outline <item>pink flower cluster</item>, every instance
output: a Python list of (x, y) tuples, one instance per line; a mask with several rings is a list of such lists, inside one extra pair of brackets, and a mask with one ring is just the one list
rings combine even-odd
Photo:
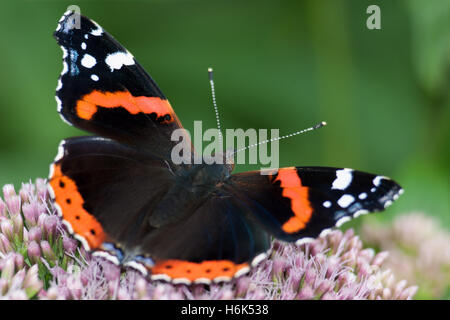
[(9, 299), (412, 299), (417, 290), (417, 286), (407, 286), (406, 281), (397, 281), (390, 270), (383, 268), (383, 264), (387, 256), (386, 252), (375, 253), (372, 249), (364, 248), (360, 239), (350, 230), (343, 232), (336, 230), (310, 243), (300, 246), (274, 241), (271, 256), (248, 275), (241, 277), (230, 283), (221, 284), (188, 286), (149, 281), (133, 270), (123, 270), (107, 261), (89, 255), (67, 233), (49, 200), (45, 181), (39, 178), (35, 184), (28, 183), (23, 185), (18, 194), (12, 185), (4, 185), (3, 190), (4, 200), (0, 199), (0, 298)]
[(397, 216), (392, 223), (388, 225), (375, 223), (364, 225), (362, 229), (363, 240), (383, 250), (387, 250), (390, 254), (386, 261), (385, 265), (394, 272), (403, 276), (408, 282), (412, 282), (418, 284), (420, 288), (418, 294), (421, 299), (440, 299), (445, 298), (446, 291), (450, 289), (450, 233), (442, 227), (437, 219), (423, 213), (416, 212)]

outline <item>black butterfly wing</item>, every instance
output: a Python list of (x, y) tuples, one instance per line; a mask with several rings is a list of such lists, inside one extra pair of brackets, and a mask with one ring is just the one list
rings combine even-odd
[(162, 279), (179, 283), (210, 283), (211, 281), (228, 280), (246, 272), (267, 256), (269, 245), (270, 235), (285, 241), (301, 243), (311, 240), (329, 229), (361, 214), (382, 210), (397, 199), (402, 190), (398, 184), (386, 177), (349, 169), (314, 167), (281, 168), (275, 173), (263, 175), (259, 171), (234, 174), (198, 209), (186, 219), (160, 229), (146, 237), (144, 246), (140, 251), (146, 252), (153, 258), (152, 265), (145, 265), (154, 279)]
[[(399, 185), (388, 178), (348, 169), (309, 167), (283, 168), (269, 175), (253, 172), (232, 175), (207, 198), (192, 202), (189, 207), (182, 207), (183, 202), (165, 207), (167, 200), (161, 201), (175, 187), (180, 188), (179, 200), (186, 202), (185, 193), (176, 178), (186, 167), (174, 166), (169, 159), (176, 142), (171, 141), (172, 132), (182, 127), (172, 108), (159, 88), (129, 52), (93, 21), (69, 11), (60, 20), (55, 36), (63, 51), (64, 68), (58, 83), (56, 95), (59, 111), (64, 120), (77, 127), (102, 136), (73, 138), (63, 141), (50, 173), (50, 190), (56, 206), (69, 230), (89, 249), (94, 250), (114, 262), (135, 268), (155, 279), (171, 280), (176, 283), (207, 283), (227, 280), (243, 274), (267, 256), (271, 235), (282, 240), (301, 242), (316, 237), (322, 232), (351, 218), (369, 212), (382, 210), (393, 202), (402, 191)], [(74, 27), (73, 21), (79, 17), (80, 27)], [(183, 133), (184, 140), (189, 141), (187, 134)]]
[[(51, 195), (64, 223), (86, 249), (94, 251), (94, 255), (102, 256), (115, 263), (135, 268), (145, 274), (150, 274), (152, 279), (169, 280), (175, 283), (207, 283), (225, 281), (248, 272), (251, 267), (267, 256), (266, 252), (270, 246), (269, 235), (257, 222), (250, 209), (224, 190), (220, 190), (203, 201), (193, 210), (183, 207), (173, 215), (181, 218), (172, 221), (167, 219), (161, 227), (155, 227), (150, 223), (150, 219), (161, 205), (161, 201), (178, 182), (166, 161), (151, 157), (147, 153), (109, 139), (94, 137), (79, 137), (64, 140), (60, 146), (58, 156), (52, 165), (49, 182)], [(163, 211), (170, 214), (176, 204), (167, 208)], [(184, 201), (184, 193), (180, 193), (178, 201)]]
[(396, 182), (386, 177), (354, 170), (322, 167), (292, 167), (279, 169), (277, 173), (262, 175), (259, 171), (234, 174), (224, 188), (233, 192), (234, 196), (251, 208), (253, 215), (265, 229), (277, 238), (285, 241), (301, 243), (316, 237), (322, 232), (362, 214), (383, 210), (394, 202), (403, 191)]
[[(64, 14), (59, 23), (54, 35), (63, 52), (63, 70), (59, 79), (56, 94), (58, 110), (63, 120), (79, 128), (95, 134), (144, 149), (166, 159), (170, 159), (170, 153), (176, 142), (171, 141), (171, 136), (174, 131), (183, 127), (167, 99), (153, 80), (136, 60), (131, 53), (120, 44), (97, 23), (73, 11), (69, 11)], [(182, 133), (186, 143), (190, 141), (186, 133)]]
[(105, 138), (93, 137), (79, 137), (63, 140), (60, 145), (58, 154), (50, 170), (49, 185), (54, 203), (68, 228), (82, 242), (86, 249), (91, 250), (102, 249), (103, 244), (107, 242), (113, 242), (121, 246), (126, 246), (134, 242), (139, 232), (147, 232), (142, 229), (143, 221), (148, 215), (152, 208), (174, 183), (174, 178), (171, 170), (167, 162), (153, 157), (149, 154), (132, 147)]
[(140, 252), (145, 252), (152, 258), (154, 265), (145, 265), (151, 275), (151, 279), (171, 281), (175, 283), (206, 283), (228, 281), (234, 277), (238, 277), (248, 272), (254, 266), (266, 258), (270, 245), (270, 236), (255, 220), (248, 208), (237, 201), (230, 194), (222, 193), (211, 197), (185, 220), (166, 226), (147, 236), (143, 241), (144, 245), (140, 248)]

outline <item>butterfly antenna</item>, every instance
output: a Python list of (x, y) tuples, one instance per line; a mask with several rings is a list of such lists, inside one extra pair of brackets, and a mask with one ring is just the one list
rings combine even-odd
[(214, 108), (216, 119), (217, 126), (219, 133), (219, 142), (222, 143), (222, 137), (220, 119), (218, 109), (216, 101), (215, 90), (213, 74), (213, 70), (212, 68), (208, 68), (209, 79), (210, 83), (211, 91), (212, 101)]
[(234, 152), (229, 155), (232, 156), (237, 153), (244, 150), (255, 147), (259, 145), (271, 142), (277, 141), (282, 139), (291, 137), (304, 133), (318, 129), (328, 124), (324, 121), (322, 121), (314, 126), (289, 134), (283, 136), (270, 139), (262, 141), (258, 143), (252, 144), (248, 146), (235, 150)]

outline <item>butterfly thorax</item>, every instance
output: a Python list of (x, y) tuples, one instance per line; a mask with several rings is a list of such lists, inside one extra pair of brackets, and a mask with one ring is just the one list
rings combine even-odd
[(158, 204), (149, 218), (149, 222), (152, 227), (158, 228), (168, 224), (176, 222), (197, 210), (230, 176), (231, 172), (231, 166), (220, 164), (207, 164), (203, 163), (193, 165), (190, 169), (179, 173), (175, 178), (175, 182)]

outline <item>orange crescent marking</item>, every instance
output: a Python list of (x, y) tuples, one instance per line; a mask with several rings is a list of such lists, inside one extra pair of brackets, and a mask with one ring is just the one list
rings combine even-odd
[(74, 232), (86, 239), (91, 249), (97, 249), (105, 241), (106, 235), (101, 225), (98, 220), (83, 208), (84, 201), (78, 190), (74, 181), (62, 173), (60, 164), (54, 164), (54, 173), (49, 182), (55, 195), (55, 201), (61, 209), (64, 220), (70, 223)]
[(151, 270), (152, 275), (163, 274), (168, 276), (173, 279), (180, 278), (185, 278), (192, 282), (197, 279), (204, 278), (211, 280), (218, 277), (228, 277), (232, 278), (238, 271), (246, 267), (249, 267), (248, 263), (236, 264), (228, 260), (218, 260), (204, 261), (200, 263), (197, 263), (179, 260), (163, 260), (165, 261), (158, 262)]
[(165, 120), (165, 122), (174, 122), (174, 112), (168, 100), (155, 97), (148, 97), (144, 96), (134, 97), (129, 91), (107, 92), (103, 92), (95, 90), (90, 93), (85, 95), (77, 102), (76, 109), (77, 115), (81, 118), (89, 121), (98, 110), (98, 106), (106, 108), (113, 108), (122, 107), (132, 114), (137, 114), (141, 112), (147, 114), (156, 113), (158, 117), (165, 117), (168, 113), (171, 117), (170, 120)]
[(282, 196), (291, 199), (291, 210), (294, 212), (295, 216), (291, 217), (288, 221), (283, 224), (282, 229), (288, 233), (294, 233), (299, 231), (305, 227), (307, 222), (310, 220), (313, 210), (308, 199), (308, 187), (302, 186), (301, 180), (295, 167), (289, 167), (280, 169), (279, 170), (278, 175), (274, 182), (279, 181), (281, 182), (280, 187), (283, 188)]

